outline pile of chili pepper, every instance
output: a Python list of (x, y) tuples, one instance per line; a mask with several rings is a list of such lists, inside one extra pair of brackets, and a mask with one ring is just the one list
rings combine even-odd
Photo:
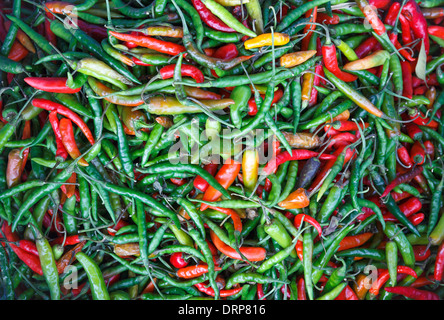
[(0, 8), (0, 292), (1, 300), (440, 300), (444, 298), (444, 196), (444, 0), (282, 0), (96, 0), (74, 1), (4, 0)]

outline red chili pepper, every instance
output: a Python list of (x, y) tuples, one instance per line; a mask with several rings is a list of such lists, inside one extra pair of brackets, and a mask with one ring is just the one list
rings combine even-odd
[(389, 34), (389, 38), (392, 43), (402, 56), (406, 59), (411, 62), (416, 61), (416, 60), (410, 53), (410, 52), (403, 48), (403, 46), (399, 43), (397, 34), (395, 33), (390, 32)]
[(268, 175), (275, 171), (278, 166), (288, 161), (297, 160), (306, 160), (318, 156), (320, 160), (332, 160), (332, 161), (336, 160), (337, 155), (333, 154), (334, 155), (328, 154), (320, 154), (317, 152), (310, 150), (300, 149), (292, 150), (292, 155), (287, 150), (279, 154), (273, 159), (268, 162), (263, 169), (263, 172)]
[(425, 151), (420, 142), (419, 141), (415, 141), (410, 150), (410, 156), (414, 163), (419, 166), (423, 164), (425, 160)]
[(230, 43), (230, 44), (225, 45), (218, 48), (214, 51), (213, 57), (221, 59), (230, 59), (234, 58), (238, 56), (239, 52), (235, 44), (234, 43)]
[(437, 129), (439, 125), (438, 121), (434, 120), (431, 120), (425, 116), (422, 112), (417, 109), (414, 110), (414, 111), (408, 114), (410, 119), (414, 121), (412, 122), (418, 125), (427, 126), (435, 130)]
[(417, 213), (419, 214), (415, 214), (409, 217), (410, 222), (415, 226), (419, 225), (425, 219), (425, 215), (422, 213)]
[(193, 5), (197, 11), (200, 17), (205, 24), (211, 28), (220, 31), (230, 33), (235, 33), (236, 31), (227, 25), (210, 11), (203, 3), (201, 0), (192, 0)]
[(424, 149), (426, 154), (429, 155), (432, 160), (434, 159), (435, 147), (432, 141), (428, 140), (427, 140), (423, 142)]
[(6, 240), (10, 243), (8, 243), (11, 248), (18, 257), (21, 260), (33, 271), (39, 275), (43, 275), (43, 273), (39, 257), (24, 250), (12, 243), (19, 241), (19, 236), (14, 232), (13, 234), (11, 227), (5, 222), (3, 222), (2, 229), (3, 235), (4, 233)]
[(131, 42), (139, 46), (148, 48), (156, 51), (174, 56), (178, 55), (181, 53), (186, 51), (185, 47), (177, 43), (160, 40), (149, 36), (142, 35), (124, 34), (113, 31), (109, 31), (109, 34), (113, 36), (119, 40), (127, 42)]
[(397, 150), (398, 159), (402, 162), (403, 165), (408, 166), (410, 167), (414, 165), (414, 163), (411, 159), (409, 152), (405, 146), (400, 146)]
[[(127, 221), (120, 219), (115, 225), (110, 228), (107, 228), (107, 232), (112, 236), (114, 236), (117, 231), (121, 229), (121, 228), (129, 225), (129, 223)], [(154, 195), (153, 196), (154, 198)]]
[(407, 200), (399, 205), (400, 210), (408, 217), (415, 213), (419, 212), (422, 208), (422, 204), (420, 200), (416, 197), (412, 197)]
[(393, 2), (390, 7), (384, 20), (384, 23), (388, 25), (394, 26), (397, 17), (401, 6), (399, 2)]
[(363, 41), (355, 50), (356, 55), (361, 59), (362, 58), (366, 56), (372, 52), (382, 49), (382, 45), (378, 42), (377, 38), (376, 38), (372, 36)]
[[(333, 135), (326, 150), (331, 150), (332, 148), (336, 148), (340, 145), (344, 144), (344, 143), (348, 145), (349, 144), (354, 142), (358, 140), (359, 138), (355, 135), (349, 132), (339, 132), (338, 130), (338, 133)], [(327, 132), (335, 131), (337, 131), (333, 129), (331, 129)]]
[(414, 123), (406, 123), (405, 126), (406, 131), (409, 137), (416, 141), (416, 140), (420, 140), (423, 135), (423, 133), (419, 126)]
[(443, 274), (444, 266), (444, 242), (442, 242), (439, 247), (437, 253), (436, 259), (435, 262), (434, 275), (434, 279), (439, 282), (441, 282)]
[(444, 39), (444, 27), (435, 25), (436, 26), (429, 26), (428, 29), (428, 34), (431, 35), (438, 37), (442, 39)]
[(440, 300), (439, 296), (435, 293), (430, 291), (422, 290), (411, 287), (399, 286), (395, 286), (397, 287), (388, 287), (384, 290), (390, 293), (391, 293), (403, 295), (408, 298), (415, 300)]
[(187, 266), (188, 265), (188, 261), (183, 258), (183, 253), (181, 252), (176, 252), (171, 255), (169, 260), (172, 265), (177, 268), (183, 268)]
[(84, 166), (90, 165), (81, 157), (81, 153), (77, 145), (74, 134), (73, 126), (71, 120), (66, 118), (62, 118), (59, 123), (60, 125), (60, 131), (62, 139), (62, 142), (66, 150), (72, 159), (81, 158), (78, 160), (78, 164)]
[(326, 44), (322, 45), (322, 50), (323, 62), (326, 68), (331, 72), (337, 77), (343, 81), (347, 82), (351, 82), (357, 80), (357, 76), (346, 72), (341, 70), (338, 63), (337, 59), (336, 50), (336, 46), (332, 43), (326, 40)]
[(24, 239), (18, 241), (18, 247), (22, 249), (27, 252), (37, 256), (39, 256), (39, 254), (36, 245), (33, 241)]
[(67, 184), (63, 184), (61, 187), (62, 192), (66, 195), (67, 198), (69, 198), (75, 195), (75, 190), (76, 190), (75, 186), (76, 180), (76, 174), (74, 171), (72, 174), (66, 181)]
[(431, 252), (430, 248), (426, 245), (415, 245), (414, 244), (413, 249), (415, 257), (415, 261), (423, 261), (427, 259), (431, 254)]
[[(209, 287), (208, 288), (206, 283), (197, 283), (199, 284), (195, 284), (196, 288), (200, 291), (210, 296), (214, 297), (215, 295), (213, 288)], [(223, 297), (228, 297), (236, 294), (242, 291), (242, 287), (238, 287), (240, 288), (235, 288), (227, 290), (227, 289), (220, 290), (219, 293), (220, 297), (225, 298)]]
[(419, 5), (413, 0), (408, 0), (404, 5), (401, 12), (409, 22), (411, 29), (413, 33), (416, 38), (424, 40), (425, 51), (428, 56), (430, 44), (428, 33), (428, 25), (426, 20), (420, 9)]
[(22, 45), (16, 40), (17, 41), (14, 41), (12, 46), (8, 55), (8, 58), (14, 61), (18, 62), (22, 60), (28, 55), (29, 51)]
[(303, 277), (299, 277), (298, 281), (297, 282), (297, 299), (300, 300), (307, 300), (307, 298), (305, 288), (305, 281)]
[[(198, 68), (192, 65), (182, 64), (181, 68), (181, 72), (182, 76), (188, 76), (192, 78), (197, 82), (195, 83), (202, 83), (204, 80), (204, 76), (201, 70)], [(175, 64), (170, 64), (172, 65), (167, 65), (163, 67), (159, 70), (159, 73), (164, 80), (166, 79), (173, 78), (174, 74)]]
[(59, 122), (56, 111), (51, 111), (48, 118), (53, 130), (55, 137), (57, 150), (56, 151), (56, 159), (60, 159), (60, 161), (63, 161), (67, 159), (68, 155), (68, 153), (65, 148), (62, 141), (62, 136), (60, 131)]
[(297, 214), (295, 217), (293, 222), (295, 227), (299, 229), (300, 226), (302, 221), (306, 222), (310, 224), (317, 230), (319, 236), (320, 235), (322, 234), (322, 228), (318, 221), (314, 218), (309, 215), (303, 214)]
[(392, 1), (393, 0), (368, 0), (368, 3), (372, 6), (376, 7), (378, 9), (385, 9), (389, 6)]
[(66, 246), (76, 245), (77, 244), (85, 240), (83, 236), (77, 235), (68, 235), (70, 236), (63, 237), (59, 237), (52, 240), (51, 241), (51, 245), (59, 244), (63, 244)]
[(348, 284), (335, 299), (336, 300), (359, 300), (356, 294), (353, 290)]
[(387, 185), (382, 195), (380, 196), (381, 198), (387, 196), (390, 192), (392, 190), (397, 186), (400, 184), (409, 182), (410, 181), (415, 177), (423, 172), (423, 167), (421, 166), (415, 166), (413, 169), (406, 173), (398, 175), (394, 180)]
[[(248, 104), (248, 115), (252, 116), (256, 115), (258, 110), (255, 99), (254, 97), (253, 97), (249, 99)], [(280, 87), (279, 89), (275, 91), (271, 105), (275, 104), (276, 103), (282, 98), (283, 94), (283, 91)], [(264, 98), (264, 95), (261, 95), (262, 99)]]
[(412, 43), (413, 39), (412, 40), (411, 30), (409, 22), (402, 13), (399, 16), (399, 20), (401, 25), (402, 39), (404, 45), (408, 45), (408, 44)]
[[(386, 268), (379, 273), (378, 278), (374, 284), (372, 286), (369, 291), (370, 293), (374, 295), (378, 295), (380, 288), (387, 282), (390, 277), (389, 271)], [(411, 268), (407, 266), (399, 266), (398, 265), (397, 270), (398, 273), (407, 274), (417, 278), (417, 275), (415, 271)]]
[(430, 280), (427, 276), (420, 276), (422, 277), (418, 277), (411, 285), (411, 287), (416, 288), (424, 287), (425, 286), (434, 284), (434, 281)]
[(316, 21), (319, 23), (329, 25), (335, 25), (340, 23), (339, 15), (333, 14), (331, 18), (328, 14), (322, 12), (318, 12)]
[[(209, 184), (205, 179), (200, 176), (197, 176), (194, 181), (193, 184), (195, 188), (202, 192), (205, 192), (209, 186)], [(205, 170), (214, 176), (215, 175), (217, 171), (218, 165), (217, 163), (209, 163), (204, 166), (204, 170)]]
[(66, 84), (68, 78), (62, 77), (28, 77), (23, 80), (32, 87), (46, 92), (63, 93), (71, 94), (79, 92), (82, 88), (73, 89), (69, 88)]
[(317, 19), (317, 7), (312, 8), (314, 9), (307, 10), (305, 14), (305, 18), (309, 18), (309, 22), (304, 28), (303, 32), (305, 36), (302, 38), (301, 43), (301, 50), (304, 51), (308, 50), (309, 43), (313, 33), (313, 30), (317, 27), (311, 23), (316, 23)]
[(311, 106), (313, 106), (317, 103), (318, 91), (315, 87), (315, 86), (319, 86), (321, 83), (322, 78), (320, 77), (324, 77), (323, 64), (321, 63), (315, 66), (315, 71), (314, 71), (316, 75), (314, 78), (313, 82), (313, 86), (308, 105)]
[(439, 82), (438, 82), (436, 73), (429, 74), (431, 75), (426, 76), (426, 81), (425, 81), (414, 76), (412, 78), (413, 87), (415, 88), (420, 86), (423, 85), (427, 84), (427, 86), (439, 86)]
[(257, 286), (257, 294), (258, 300), (266, 300), (265, 295), (264, 293), (262, 284), (258, 283)]
[(401, 61), (402, 72), (403, 78), (403, 91), (402, 95), (407, 98), (411, 99), (413, 95), (412, 72), (410, 62), (406, 61)]
[[(176, 273), (178, 277), (182, 278), (189, 279), (197, 277), (206, 273), (208, 273), (208, 265), (203, 263), (201, 263), (196, 265), (179, 268)], [(221, 269), (222, 268), (216, 266), (214, 271), (220, 271)]]
[(353, 121), (344, 120), (342, 121), (334, 121), (331, 125), (327, 125), (324, 127), (325, 131), (329, 131), (327, 130), (332, 127), (334, 129), (341, 132), (348, 131), (358, 131), (360, 127), (362, 130), (368, 127), (370, 123), (364, 123), (364, 125), (362, 126)]
[(403, 191), (402, 193), (392, 192), (391, 194), (393, 198), (395, 201), (396, 202), (410, 198), (412, 195), (410, 193), (406, 192)]
[(36, 98), (32, 100), (32, 105), (36, 107), (44, 109), (48, 111), (55, 111), (61, 115), (65, 116), (75, 123), (81, 130), (92, 145), (94, 144), (95, 140), (93, 135), (89, 128), (83, 120), (75, 113), (62, 105), (46, 99)]

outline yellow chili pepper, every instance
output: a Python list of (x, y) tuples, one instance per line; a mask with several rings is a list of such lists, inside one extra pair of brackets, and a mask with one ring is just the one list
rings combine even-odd
[[(277, 46), (281, 46), (286, 44), (290, 41), (290, 37), (288, 34), (278, 33), (265, 33), (250, 39), (246, 40), (244, 43), (245, 49), (249, 50), (249, 49), (272, 45), (274, 39), (274, 45)], [(274, 38), (273, 40), (271, 39)]]
[(242, 161), (242, 173), (243, 183), (245, 187), (248, 191), (252, 191), (256, 184), (258, 179), (259, 161), (259, 155), (257, 150), (253, 149), (248, 149), (244, 151)]
[(312, 90), (313, 88), (315, 75), (312, 73), (306, 73), (303, 75), (302, 82), (302, 86), (301, 97), (302, 103), (301, 107), (303, 111), (308, 105), (311, 97)]
[(284, 55), (280, 57), (280, 66), (287, 68), (291, 68), (304, 62), (308, 60), (315, 55), (317, 51), (315, 50), (308, 50), (306, 51), (302, 51), (290, 53)]
[(151, 26), (153, 27), (148, 27), (143, 31), (146, 35), (153, 36), (161, 36), (177, 38), (183, 38), (183, 30), (181, 27), (173, 26)]

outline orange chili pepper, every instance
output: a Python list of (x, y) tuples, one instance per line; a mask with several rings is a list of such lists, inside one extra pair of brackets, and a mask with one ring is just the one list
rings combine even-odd
[[(222, 242), (213, 231), (210, 231), (210, 236), (212, 241), (215, 246), (219, 251), (232, 259), (243, 260), (243, 258), (238, 254), (236, 250)], [(266, 257), (266, 252), (265, 248), (259, 247), (240, 247), (239, 250), (245, 258), (251, 261), (263, 261)]]
[(369, 232), (365, 233), (364, 233), (352, 236), (347, 236), (341, 241), (339, 246), (338, 251), (341, 251), (361, 246), (362, 245), (370, 239), (373, 235), (373, 233)]
[[(81, 153), (77, 146), (74, 135), (74, 133), (71, 119), (63, 118), (60, 121), (60, 130), (62, 138), (62, 142), (69, 155), (74, 159), (76, 159), (81, 156)], [(87, 166), (89, 165), (83, 158), (79, 160), (78, 164), (83, 166)]]
[(309, 59), (314, 56), (317, 52), (316, 50), (309, 50), (305, 51), (301, 51), (290, 53), (285, 54), (281, 56), (279, 61), (280, 65), (281, 66), (287, 68), (291, 68), (300, 64), (301, 64)]
[[(233, 183), (241, 169), (241, 163), (238, 162), (230, 158), (225, 162), (216, 174), (215, 178), (226, 190)], [(202, 200), (207, 201), (216, 201), (222, 194), (210, 185), (205, 192)], [(200, 209), (202, 211), (208, 208), (209, 205), (202, 203)]]
[(290, 194), (286, 199), (278, 203), (278, 204), (281, 208), (288, 209), (295, 209), (304, 208), (308, 206), (310, 202), (310, 200), (307, 193), (305, 189), (301, 188), (300, 188), (290, 193)]

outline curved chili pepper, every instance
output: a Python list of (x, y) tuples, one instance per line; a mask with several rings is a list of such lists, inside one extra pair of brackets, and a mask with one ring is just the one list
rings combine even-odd
[[(182, 76), (188, 76), (192, 78), (197, 82), (195, 83), (202, 83), (204, 80), (204, 76), (201, 70), (195, 66), (191, 65), (182, 64), (181, 67), (181, 72)], [(175, 64), (171, 64), (163, 67), (159, 70), (159, 73), (164, 80), (166, 79), (173, 78), (174, 74)]]
[[(233, 259), (240, 260), (244, 259), (238, 254), (236, 250), (227, 245), (219, 239), (217, 235), (212, 231), (210, 231), (210, 235), (211, 239), (217, 250)], [(251, 261), (261, 261), (265, 259), (266, 252), (265, 248), (259, 247), (244, 247), (239, 247), (239, 250), (245, 258)]]
[(392, 190), (397, 186), (400, 184), (409, 182), (411, 180), (418, 175), (423, 172), (423, 167), (418, 165), (408, 172), (404, 174), (399, 175), (391, 182), (386, 187), (384, 191), (381, 196), (382, 197), (383, 197), (387, 196), (390, 192)]
[(12, 232), (11, 227), (4, 221), (1, 229), (7, 240), (9, 241), (9, 245), (14, 252), (19, 258), (22, 261), (32, 270), (39, 275), (43, 275), (43, 272), (39, 258), (39, 257), (24, 250), (12, 243), (20, 240), (17, 234)]
[[(374, 295), (378, 295), (379, 291), (382, 287), (388, 280), (390, 277), (389, 271), (385, 269), (384, 269), (379, 274), (375, 284), (370, 288), (369, 292)], [(397, 273), (401, 273), (410, 275), (416, 278), (417, 278), (417, 273), (411, 268), (407, 266), (398, 266), (397, 269)]]
[(425, 51), (428, 56), (430, 47), (430, 43), (428, 33), (428, 27), (427, 22), (418, 4), (413, 0), (408, 0), (404, 5), (401, 11), (405, 18), (409, 21), (411, 29), (416, 38), (422, 39), (424, 41)]
[[(63, 117), (60, 121), (60, 130), (62, 141), (63, 144), (66, 150), (71, 157), (71, 158), (76, 159), (81, 156), (81, 153), (78, 148), (75, 140), (74, 133), (71, 120), (64, 118)], [(83, 166), (88, 166), (89, 164), (82, 158), (81, 158), (78, 163)]]
[(44, 99), (40, 98), (36, 98), (32, 100), (32, 105), (36, 107), (44, 109), (48, 111), (55, 111), (59, 114), (64, 116), (68, 118), (72, 121), (79, 127), (86, 137), (92, 146), (95, 141), (94, 137), (91, 131), (84, 121), (75, 113), (70, 110), (62, 105), (49, 100)]
[(339, 67), (336, 54), (336, 47), (328, 36), (322, 48), (322, 54), (324, 66), (326, 68), (342, 81), (349, 82), (355, 81), (358, 76), (342, 71)]
[(294, 219), (294, 226), (299, 229), (302, 220), (310, 224), (317, 230), (319, 236), (320, 235), (322, 234), (322, 228), (318, 221), (317, 220), (310, 216), (305, 214), (297, 214)]
[(203, 3), (201, 0), (192, 0), (193, 5), (199, 14), (199, 15), (203, 22), (211, 28), (220, 31), (229, 33), (233, 33), (236, 32), (236, 31), (227, 25), (210, 11)]

